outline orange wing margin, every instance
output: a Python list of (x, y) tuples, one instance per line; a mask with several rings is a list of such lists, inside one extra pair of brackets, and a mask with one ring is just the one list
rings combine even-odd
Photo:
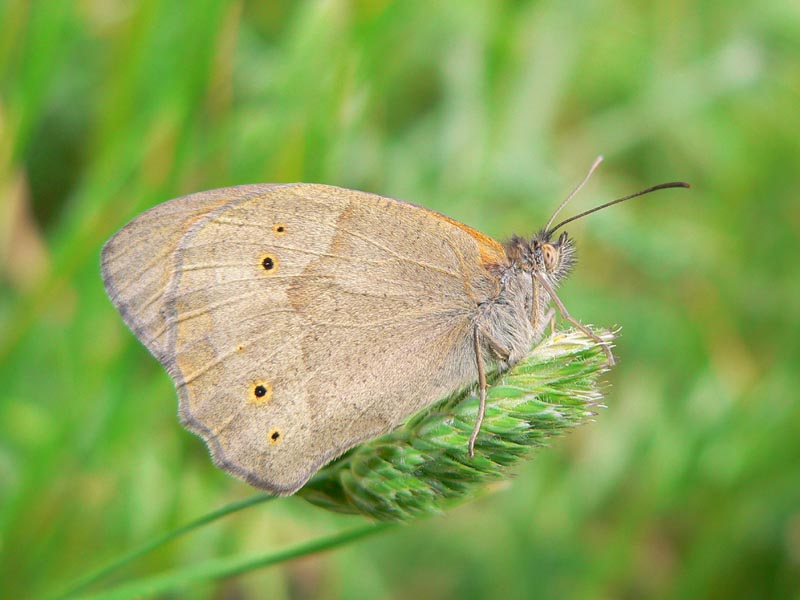
[(486, 266), (502, 264), (508, 261), (507, 255), (502, 245), (494, 239), (460, 222), (434, 211), (429, 211), (437, 217), (459, 228), (467, 233), (475, 239), (478, 244), (482, 264)]

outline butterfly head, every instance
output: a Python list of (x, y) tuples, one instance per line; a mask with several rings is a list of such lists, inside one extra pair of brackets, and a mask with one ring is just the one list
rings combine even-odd
[(546, 275), (550, 282), (557, 283), (569, 275), (576, 262), (576, 254), (573, 240), (569, 238), (566, 232), (562, 232), (558, 238), (553, 240), (550, 232), (542, 230), (528, 240), (515, 235), (506, 245), (508, 255), (512, 263), (526, 272), (534, 271)]
[(547, 275), (551, 282), (556, 283), (569, 275), (575, 264), (576, 258), (575, 245), (566, 232), (562, 232), (556, 240), (551, 240), (551, 232), (541, 231), (534, 236), (530, 242), (531, 254), (536, 270)]
[(552, 214), (545, 227), (528, 240), (515, 236), (505, 245), (511, 264), (528, 272), (534, 272), (547, 276), (550, 283), (555, 284), (566, 277), (574, 266), (576, 260), (574, 243), (564, 231), (554, 241), (553, 236), (564, 225), (615, 204), (648, 194), (656, 190), (680, 187), (689, 188), (689, 184), (682, 182), (671, 182), (657, 185), (595, 207), (553, 225), (553, 221), (561, 210), (584, 185), (602, 159), (598, 157), (583, 180)]

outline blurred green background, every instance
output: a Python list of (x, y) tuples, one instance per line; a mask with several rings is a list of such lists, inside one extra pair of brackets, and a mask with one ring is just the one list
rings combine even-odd
[[(692, 191), (666, 191), (592, 216), (567, 228), (577, 240), (581, 262), (561, 294), (570, 311), (585, 322), (622, 326), (606, 409), (592, 423), (536, 455), (507, 487), (450, 513), (324, 554), (181, 593), (192, 598), (800, 598), (800, 200), (800, 4), (789, 0), (680, 2), (363, 1), (193, 2), (76, 2), (0, 2), (0, 583), (3, 597), (21, 598), (51, 590), (126, 549), (253, 490), (211, 466), (203, 443), (178, 425), (175, 394), (168, 376), (126, 328), (103, 292), (97, 260), (102, 242), (138, 212), (174, 196), (215, 187), (252, 182), (309, 181), (340, 185), (415, 201), (500, 238), (535, 231), (601, 152), (607, 159), (566, 215), (663, 180), (686, 179)], [(123, 575), (137, 577), (211, 557), (269, 550), (361, 523), (361, 518), (332, 515), (294, 498), (249, 510), (152, 554)]]

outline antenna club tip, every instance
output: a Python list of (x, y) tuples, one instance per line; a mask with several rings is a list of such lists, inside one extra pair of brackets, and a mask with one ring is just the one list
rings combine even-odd
[(649, 189), (648, 191), (654, 191), (659, 189), (680, 188), (691, 188), (691, 185), (689, 183), (682, 181), (674, 181), (667, 183), (661, 184)]

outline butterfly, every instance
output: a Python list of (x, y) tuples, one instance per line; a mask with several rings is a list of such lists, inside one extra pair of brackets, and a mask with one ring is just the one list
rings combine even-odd
[(575, 263), (575, 245), (566, 232), (555, 235), (566, 223), (611, 205), (661, 188), (689, 186), (681, 182), (665, 183), (600, 206), (552, 226), (556, 215), (584, 184), (600, 159), (540, 231), (528, 239), (515, 236), (503, 244), (458, 221), (414, 204), (354, 190), (306, 183), (242, 185), (192, 194), (167, 201), (134, 218), (104, 245), (101, 263), (105, 288), (124, 321), (167, 371), (176, 385), (181, 423), (206, 441), (216, 465), (253, 485), (277, 494), (294, 494), (319, 468), (359, 443), (394, 428), (414, 413), (466, 386), (479, 385), (480, 409), (466, 450), (472, 455), (485, 408), (487, 371), (508, 369), (524, 356), (555, 319), (555, 312), (603, 345), (597, 337), (569, 314), (555, 292)]

